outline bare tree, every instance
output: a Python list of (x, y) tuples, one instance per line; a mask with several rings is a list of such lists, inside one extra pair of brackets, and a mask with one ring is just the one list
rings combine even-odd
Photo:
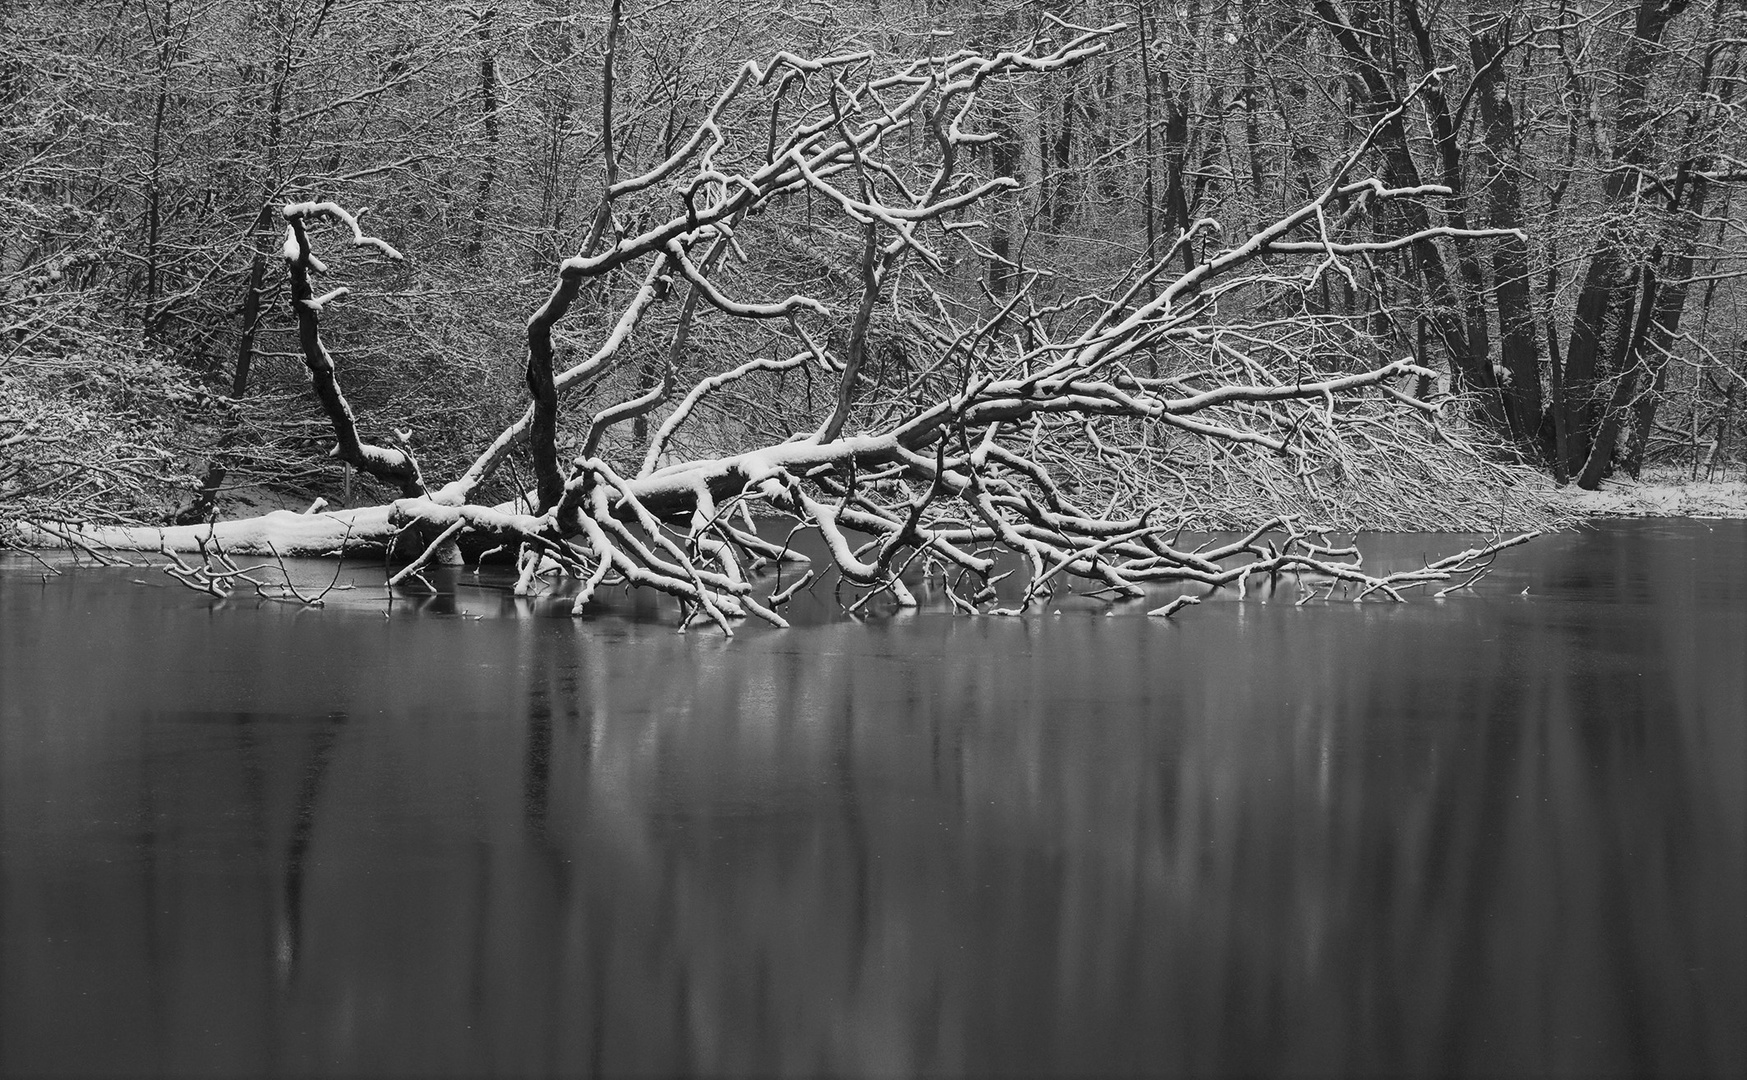
[[(1149, 582), (1239, 586), (1257, 574), (1298, 571), (1398, 600), (1403, 589), (1472, 575), (1495, 546), (1413, 571), (1373, 577), (1353, 557), (1280, 518), (1214, 550), (1182, 551), (1167, 539), (1182, 523), (1163, 506), (1086, 506), (1066, 474), (1088, 461), (1120, 470), (1130, 442), (1172, 435), (1309, 469), (1329, 458), (1348, 469), (1362, 441), (1374, 461), (1400, 453), (1399, 430), (1434, 423), (1437, 409), (1392, 385), (1431, 374), (1410, 358), (1381, 363), (1338, 317), (1268, 314), (1280, 297), (1316, 288), (1323, 275), (1352, 276), (1348, 260), (1453, 237), (1477, 241), (1516, 233), (1432, 225), (1389, 239), (1353, 239), (1336, 203), (1367, 207), (1448, 197), (1448, 187), (1352, 178), (1360, 159), (1391, 132), (1428, 78), (1381, 115), (1309, 202), (1183, 269), (1183, 250), (1219, 238), (1219, 223), (1201, 218), (1114, 287), (1040, 305), (1033, 292), (1045, 273), (1013, 259), (1013, 288), (980, 308), (950, 294), (951, 249), (981, 224), (968, 215), (1016, 182), (968, 170), (966, 152), (998, 136), (975, 128), (999, 82), (1059, 72), (1102, 53), (1122, 27), (1085, 28), (1054, 21), (1011, 49), (923, 57), (882, 70), (867, 51), (808, 58), (789, 53), (742, 66), (670, 156), (607, 187), (596, 222), (640, 221), (635, 228), (599, 225), (581, 253), (562, 262), (550, 295), (527, 322), (528, 408), (447, 485), (426, 486), (404, 431), (390, 448), (364, 442), (322, 337), (325, 317), (346, 290), (314, 295), (316, 224), (339, 223), (352, 243), (391, 260), (401, 255), (335, 202), (292, 202), (281, 211), (302, 351), (345, 462), (398, 486), (403, 498), (373, 510), (264, 518), (198, 528), (70, 533), (84, 543), (188, 549), (217, 538), (229, 551), (315, 552), (353, 543), (413, 542), (402, 582), (470, 536), (520, 546), (523, 590), (549, 565), (578, 578), (577, 611), (609, 580), (664, 591), (724, 630), (749, 613), (781, 626), (782, 593), (760, 597), (754, 572), (788, 552), (759, 531), (759, 518), (777, 515), (821, 534), (835, 568), (861, 595), (914, 603), (904, 576), (935, 579), (960, 611), (1026, 611), (1071, 576), (1115, 597), (1139, 597)], [(787, 255), (790, 230), (812, 221), (812, 244), (851, 259), (842, 309), (806, 291), (771, 300), (737, 296)], [(636, 285), (578, 357), (561, 363), (554, 334), (581, 295), (621, 275)], [(767, 348), (725, 367), (696, 369), (690, 343), (698, 311)], [(668, 362), (658, 383), (603, 396), (633, 355), (632, 339), (656, 330), (669, 336)], [(517, 450), (533, 460), (534, 490), (492, 506), (475, 497)], [(996, 548), (1021, 555), (1029, 571), (1018, 608), (995, 607)], [(561, 453), (562, 402), (590, 387), (596, 407)], [(874, 346), (882, 329), (917, 355), (909, 364), (876, 366)], [(628, 419), (662, 414), (645, 445), (614, 438)], [(706, 404), (734, 392), (760, 404), (740, 418)], [(1136, 361), (1163, 353), (1173, 358), (1156, 376), (1136, 373)], [(681, 293), (677, 314), (663, 323), (655, 312)]]

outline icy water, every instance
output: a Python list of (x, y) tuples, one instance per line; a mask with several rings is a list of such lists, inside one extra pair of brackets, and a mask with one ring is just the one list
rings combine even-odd
[[(1170, 623), (1085, 603), (1032, 619), (961, 619), (932, 611), (851, 621), (818, 606), (797, 630), (675, 634), (658, 609), (626, 602), (580, 621), (509, 597), (501, 578), (449, 575), (436, 601), (384, 603), (374, 568), (321, 611), (206, 599), (142, 569), (77, 569), (47, 580), (28, 558), (0, 560), (0, 1073), (11, 1075), (976, 1074), (1742, 1075), (1747, 1055), (1747, 522), (1636, 522), (1559, 535), (1508, 553), (1471, 595), (1408, 604), (1294, 603), (1289, 582), (1265, 602), (1209, 602)], [(1451, 550), (1457, 538), (1372, 538), (1373, 561)]]

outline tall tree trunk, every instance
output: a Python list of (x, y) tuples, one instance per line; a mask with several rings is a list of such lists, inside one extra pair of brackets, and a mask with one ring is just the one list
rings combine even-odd
[(1549, 409), (1553, 432), (1553, 470), (1555, 482), (1561, 486), (1569, 482), (1568, 460), (1570, 455), (1568, 423), (1569, 418), (1564, 381), (1565, 366), (1560, 352), (1556, 322), (1551, 312), (1556, 294), (1555, 271), (1549, 271), (1546, 298), (1547, 315), (1545, 324), (1549, 361), (1549, 377), (1551, 400)]
[[(1164, 240), (1174, 244), (1190, 224), (1185, 178), (1189, 138), (1189, 82), (1180, 78), (1174, 90), (1168, 73), (1162, 76), (1165, 105), (1165, 163), (1166, 175)], [(1185, 272), (1194, 266), (1194, 257), (1189, 245), (1185, 244), (1181, 253)]]
[(1155, 264), (1157, 244), (1154, 129), (1156, 112), (1153, 77), (1151, 71), (1150, 45), (1144, 0), (1135, 0), (1139, 54), (1143, 86), (1144, 113), (1143, 118), (1143, 184), (1142, 197), (1146, 263), (1149, 268)]
[[(1519, 438), (1532, 428), (1523, 427), (1505, 404), (1499, 380), (1491, 361), (1490, 328), (1485, 304), (1486, 288), (1476, 243), (1472, 238), (1459, 236), (1452, 241), (1457, 257), (1457, 273), (1467, 347), (1467, 362), (1461, 373), (1470, 388), (1480, 392), (1483, 412), (1494, 427), (1503, 427)], [(1424, 92), (1442, 182), (1450, 191), (1443, 204), (1443, 215), (1453, 229), (1468, 230), (1468, 201), (1458, 138), (1458, 125), (1439, 82), (1433, 82)], [(1438, 66), (1428, 24), (1422, 18), (1417, 0), (1398, 0), (1424, 71), (1429, 73)]]
[(232, 397), (242, 397), (246, 392), (250, 375), (261, 316), (261, 304), (266, 274), (266, 257), (262, 249), (263, 239), (271, 220), (271, 208), (264, 201), (251, 230), (252, 255), (241, 308), (241, 324), (231, 390)]
[(1244, 133), (1253, 207), (1251, 219), (1253, 227), (1260, 227), (1271, 202), (1268, 198), (1265, 177), (1264, 151), (1262, 147), (1259, 113), (1261, 94), (1252, 46), (1246, 44), (1243, 63), (1244, 83), (1242, 93), (1244, 108)]
[[(1434, 241), (1419, 240), (1411, 249), (1415, 268), (1424, 282), (1434, 330), (1449, 357), (1452, 373), (1469, 387), (1484, 388), (1496, 386), (1489, 365), (1473, 354), (1464, 315), (1466, 306), (1452, 287), (1444, 260)], [(1373, 108), (1385, 109), (1393, 105), (1397, 97), (1383, 63), (1374, 58), (1361, 35), (1334, 6), (1332, 0), (1313, 0), (1314, 9), (1347, 58)], [(1413, 158), (1404, 125), (1398, 117), (1388, 123), (1376, 142), (1384, 158), (1384, 180), (1392, 187), (1416, 187), (1423, 181)], [(1407, 232), (1417, 232), (1430, 228), (1430, 215), (1421, 201), (1407, 200), (1397, 204)]]
[(1743, 340), (1739, 346), (1733, 372), (1724, 371), (1728, 381), (1725, 393), (1723, 410), (1717, 422), (1715, 441), (1707, 463), (1707, 479), (1712, 479), (1720, 466), (1726, 473), (1736, 406), (1742, 385), (1747, 385), (1747, 340)]
[[(1576, 473), (1581, 466), (1580, 487), (1598, 487), (1603, 473), (1588, 467), (1609, 412), (1598, 399), (1600, 389), (1617, 372), (1600, 363), (1609, 314), (1630, 304), (1633, 280), (1639, 276), (1628, 271), (1629, 253), (1621, 229), (1606, 229), (1596, 243), (1579, 293), (1566, 356), (1566, 392), (1570, 429), (1567, 464)], [(1613, 163), (1602, 184), (1606, 202), (1622, 214), (1636, 201), (1644, 170), (1654, 159), (1656, 113), (1648, 99), (1649, 84), (1660, 50), (1659, 45), (1671, 20), (1687, 8), (1691, 0), (1639, 0), (1632, 37), (1628, 38), (1620, 63), (1621, 76), (1614, 134)], [(1629, 318), (1612, 320), (1616, 340), (1628, 339), (1634, 329)], [(1624, 358), (1631, 350), (1615, 347), (1613, 354)], [(1612, 446), (1603, 450), (1603, 464)]]
[[(1504, 67), (1504, 53), (1509, 44), (1509, 21), (1501, 14), (1486, 12), (1474, 15), (1469, 42), (1475, 73), (1474, 99), (1478, 107), (1484, 139), (1480, 156), (1489, 227), (1522, 230), (1524, 223), (1515, 134), (1515, 119)], [(1533, 439), (1541, 428), (1542, 398), (1535, 318), (1530, 299), (1528, 244), (1514, 235), (1492, 240), (1493, 295), (1498, 308), (1502, 367), (1506, 374), (1504, 401), (1512, 428), (1525, 438)]]
[[(1197, 0), (1186, 0), (1176, 13), (1181, 21), (1174, 81), (1170, 70), (1161, 70), (1160, 79), (1166, 106), (1165, 125), (1166, 183), (1165, 199), (1166, 219), (1165, 241), (1174, 245), (1191, 224), (1189, 187), (1191, 124), (1195, 74), (1199, 68), (1198, 45), (1202, 29)], [(1196, 263), (1193, 244), (1184, 243), (1181, 253), (1185, 273)]]
[[(990, 248), (995, 257), (988, 269), (988, 288), (995, 297), (1005, 297), (1018, 278), (1018, 271), (1014, 264), (1013, 219), (1018, 216), (1017, 199), (1012, 199), (1013, 205), (994, 207), (990, 217)], [(1022, 138), (1011, 112), (1012, 103), (1005, 103), (991, 127), (997, 137), (991, 143), (991, 171), (995, 177), (1017, 179), (1022, 162)]]
[(1668, 267), (1669, 285), (1659, 293), (1642, 362), (1648, 370), (1647, 384), (1631, 404), (1632, 422), (1621, 464), (1634, 479), (1639, 475), (1657, 409), (1666, 381), (1666, 365), (1675, 344), (1689, 291), (1697, 239), (1710, 186), (1703, 173), (1693, 173), (1690, 200), (1679, 226), (1678, 250)]
[(160, 286), (160, 261), (161, 207), (163, 190), (162, 171), (166, 117), (169, 95), (169, 68), (171, 45), (171, 0), (164, 0), (156, 36), (157, 75), (146, 196), (146, 272), (145, 299), (142, 312), (142, 332), (148, 340), (154, 337), (158, 321), (157, 303)]
[(486, 138), (485, 157), (477, 183), (472, 219), (472, 232), (467, 251), (476, 256), (481, 250), (488, 213), (490, 196), (497, 174), (499, 150), (499, 106), (495, 49), (492, 38), (496, 10), (488, 6), (479, 14), (478, 35), (480, 43), (479, 74), (484, 133)]
[[(551, 35), (533, 55), (543, 68), (554, 73), (545, 81), (549, 83), (544, 101), (545, 131), (541, 160), (539, 221), (542, 231), (539, 242), (543, 251), (559, 251), (558, 235), (562, 230), (569, 201), (564, 190), (567, 170), (566, 156), (567, 142), (574, 104), (574, 95), (565, 74), (572, 64), (575, 47), (570, 21), (570, 0), (549, 0), (548, 12), (543, 21), (551, 27)], [(551, 236), (543, 231), (550, 228)]]
[(241, 397), (246, 393), (261, 319), (262, 300), (269, 251), (276, 245), (277, 230), (268, 235), (273, 219), (273, 203), (279, 194), (278, 158), (283, 135), (285, 101), (295, 65), (295, 50), (292, 25), (281, 2), (276, 7), (281, 49), (276, 61), (276, 75), (269, 95), (264, 152), (265, 175), (257, 215), (252, 228), (251, 259), (240, 310), (241, 324), (232, 382), (232, 397)]
[[(1571, 480), (1571, 461), (1581, 461), (1573, 435), (1573, 417), (1566, 359), (1561, 353), (1556, 313), (1558, 302), (1562, 261), (1559, 251), (1559, 233), (1554, 229), (1548, 236), (1545, 256), (1546, 268), (1541, 313), (1544, 322), (1548, 354), (1551, 398), (1546, 425), (1552, 428), (1553, 457), (1552, 465), (1555, 482), (1562, 487)], [(1546, 220), (1557, 221), (1562, 203), (1574, 175), (1580, 133), (1579, 118), (1576, 109), (1567, 109), (1566, 139), (1558, 179), (1550, 191), (1544, 214)], [(1566, 91), (1574, 100), (1581, 93), (1576, 66), (1565, 52), (1564, 31), (1558, 33), (1559, 49), (1567, 75)]]
[[(1711, 150), (1717, 135), (1711, 128), (1732, 103), (1740, 61), (1740, 42), (1724, 38), (1723, 21), (1726, 0), (1714, 0), (1704, 60), (1698, 74), (1693, 99), (1698, 102), (1715, 101), (1719, 108), (1703, 105), (1689, 109), (1683, 161), (1677, 169), (1670, 195), (1670, 209), (1679, 214), (1670, 242), (1674, 254), (1667, 272), (1670, 284), (1661, 295), (1651, 332), (1648, 360), (1652, 372), (1649, 384), (1632, 405), (1633, 421), (1622, 463), (1632, 477), (1638, 477), (1666, 381), (1667, 363), (1675, 344), (1690, 287), (1697, 246), (1712, 185), (1707, 173), (1717, 162)], [(1713, 88), (1714, 67), (1726, 47), (1735, 51), (1723, 76)]]
[[(1039, 150), (1044, 191), (1044, 214), (1053, 227), (1061, 229), (1071, 220), (1078, 203), (1078, 189), (1071, 171), (1076, 117), (1079, 107), (1071, 74), (1063, 79), (1064, 87), (1059, 105), (1059, 117), (1053, 126), (1047, 122), (1039, 122)], [(1044, 111), (1046, 121), (1049, 113)]]
[(1589, 455), (1576, 479), (1579, 487), (1595, 490), (1610, 470), (1614, 446), (1623, 420), (1632, 401), (1643, 365), (1649, 327), (1654, 317), (1658, 297), (1657, 280), (1652, 260), (1639, 267), (1636, 276), (1639, 284), (1638, 295), (1628, 294), (1620, 321), (1630, 329), (1619, 339), (1611, 366), (1619, 373), (1607, 404), (1598, 420)]

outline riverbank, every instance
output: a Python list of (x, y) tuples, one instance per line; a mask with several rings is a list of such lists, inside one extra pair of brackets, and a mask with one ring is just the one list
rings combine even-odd
[[(1566, 528), (1589, 519), (1663, 517), (1705, 519), (1747, 519), (1747, 477), (1693, 481), (1686, 469), (1648, 469), (1637, 481), (1623, 475), (1605, 480), (1598, 491), (1587, 491), (1572, 485), (1557, 487), (1549, 476), (1528, 473), (1501, 503), (1503, 519), (1491, 523), (1492, 529)], [(275, 511), (306, 512), (315, 496), (312, 492), (291, 493), (247, 483), (224, 492), (218, 497), (218, 521), (250, 520)], [(1358, 522), (1337, 522), (1331, 527), (1350, 532), (1422, 531), (1391, 526), (1393, 522), (1366, 520)], [(0, 547), (20, 543), (12, 526), (31, 518), (11, 515), (0, 509)], [(170, 503), (157, 511), (140, 516), (121, 515), (119, 523), (148, 525), (168, 521)], [(1244, 528), (1244, 524), (1218, 523), (1211, 528)], [(1285, 507), (1284, 511), (1306, 513), (1304, 507)], [(329, 509), (340, 510), (346, 507), (329, 504)]]
[(1547, 499), (1560, 510), (1578, 518), (1667, 517), (1747, 519), (1747, 479), (1692, 480), (1685, 469), (1668, 470), (1646, 470), (1638, 481), (1622, 475), (1604, 481), (1598, 491), (1587, 491), (1572, 485), (1549, 489)]

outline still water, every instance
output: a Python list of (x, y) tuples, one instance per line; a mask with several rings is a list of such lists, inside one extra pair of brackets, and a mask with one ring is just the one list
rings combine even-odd
[[(384, 602), (377, 569), (321, 610), (209, 600), (141, 568), (74, 569), (52, 579), (17, 554), (0, 563), (0, 1074), (1188, 1074), (1743, 1074), (1747, 1042), (1747, 522), (1635, 522), (1558, 535), (1508, 553), (1473, 593), (1437, 602), (1304, 605), (1286, 584), (1266, 602), (1208, 602), (1170, 623), (1086, 603), (1030, 619), (965, 619), (931, 611), (849, 620), (820, 604), (804, 628), (676, 634), (659, 610), (629, 603), (577, 620), (509, 597), (501, 578), (450, 575), (434, 603)], [(1451, 550), (1456, 538), (1373, 538), (1374, 560)]]

